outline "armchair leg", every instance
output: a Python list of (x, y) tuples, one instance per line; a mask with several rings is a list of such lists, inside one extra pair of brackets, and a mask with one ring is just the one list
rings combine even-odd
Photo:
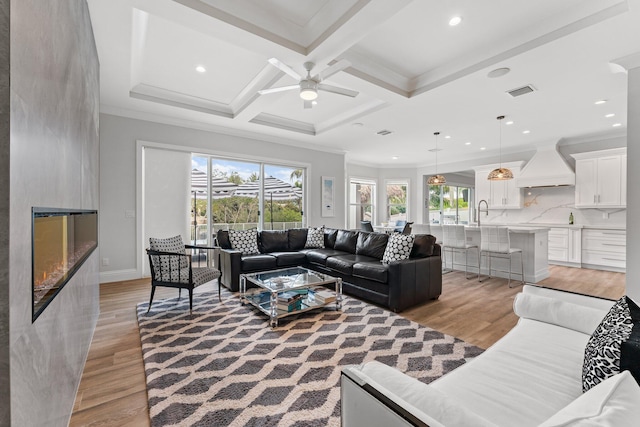
[(191, 315), (192, 313), (192, 308), (193, 292), (193, 288), (191, 287), (188, 288), (189, 295), (190, 313)]
[(179, 288), (179, 295), (178, 299), (182, 298), (181, 297), (181, 289), (183, 288)]
[(147, 312), (148, 313), (151, 307), (155, 291), (155, 285), (152, 284), (151, 295), (149, 304)]
[(219, 277), (218, 280), (218, 290), (219, 298), (219, 302), (221, 302), (221, 281)]

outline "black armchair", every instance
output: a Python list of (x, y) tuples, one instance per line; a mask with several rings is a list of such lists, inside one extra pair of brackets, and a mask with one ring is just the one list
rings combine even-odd
[[(188, 245), (184, 245), (181, 235), (169, 238), (150, 238), (150, 247), (147, 251), (150, 267), (152, 288), (148, 311), (150, 310), (155, 292), (156, 286), (179, 288), (179, 298), (182, 289), (187, 289), (189, 293), (190, 312), (192, 311), (193, 289), (198, 286), (219, 278), (221, 273), (218, 269), (210, 267), (192, 267), (192, 256), (186, 253), (186, 248), (199, 250), (212, 249), (217, 249), (217, 247), (208, 247)], [(220, 282), (218, 282), (218, 291), (220, 299)]]
[(412, 226), (413, 222), (406, 222), (401, 232), (403, 234), (411, 234), (412, 230)]

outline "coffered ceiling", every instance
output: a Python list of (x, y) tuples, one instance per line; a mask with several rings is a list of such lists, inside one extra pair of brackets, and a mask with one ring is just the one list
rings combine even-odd
[[(434, 163), (435, 131), (441, 131), (439, 161), (445, 163), (490, 157), (499, 149), (497, 115), (505, 115), (513, 124), (502, 127), (503, 152), (530, 151), (536, 144), (593, 134), (623, 134), (626, 127), (626, 74), (612, 62), (640, 51), (640, 0), (483, 0), (231, 0), (88, 0), (101, 66), (101, 108), (104, 112), (243, 135), (293, 145), (346, 152), (349, 161), (383, 167), (429, 165)], [(274, 57), (304, 77), (304, 62), (316, 63), (312, 75), (343, 59), (351, 65), (322, 82), (359, 92), (354, 98), (321, 90), (314, 108), (304, 108), (298, 90), (259, 95), (258, 90), (298, 84), (297, 80), (267, 62)], [(507, 91), (531, 84), (534, 92), (514, 98)], [(511, 71), (498, 78), (488, 78), (487, 73), (503, 66)], [(447, 24), (452, 16), (463, 17), (457, 27)], [(391, 132), (385, 136), (376, 134), (384, 129)], [(593, 104), (603, 98), (606, 104)], [(199, 65), (207, 71), (195, 71)]]

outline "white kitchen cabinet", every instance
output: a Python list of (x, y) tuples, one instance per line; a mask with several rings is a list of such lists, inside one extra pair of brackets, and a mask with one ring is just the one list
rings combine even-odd
[(521, 209), (523, 206), (523, 189), (516, 187), (516, 179), (520, 172), (523, 162), (502, 163), (502, 167), (507, 167), (512, 170), (515, 179), (500, 181), (490, 181), (486, 178), (491, 171), (500, 165), (487, 165), (482, 167), (476, 168), (475, 188), (477, 201), (486, 200), (488, 204), (488, 209)]
[(576, 159), (576, 175), (575, 204), (577, 208), (621, 208), (626, 206), (626, 148), (575, 154), (571, 155)]
[(553, 228), (549, 229), (548, 240), (549, 262), (564, 265), (569, 265), (576, 264), (578, 267), (581, 262), (581, 230), (564, 227)]
[(626, 265), (626, 230), (592, 229), (585, 229), (582, 233), (582, 264), (590, 267), (616, 271), (625, 271)]

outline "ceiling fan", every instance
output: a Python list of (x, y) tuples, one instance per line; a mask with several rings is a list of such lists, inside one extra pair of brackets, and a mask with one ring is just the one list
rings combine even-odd
[(322, 83), (326, 79), (351, 65), (349, 61), (345, 60), (340, 60), (319, 73), (311, 77), (311, 70), (314, 68), (315, 64), (311, 62), (305, 62), (303, 65), (308, 74), (304, 78), (287, 65), (275, 58), (270, 58), (268, 62), (290, 76), (299, 81), (298, 84), (294, 85), (265, 89), (258, 91), (260, 95), (268, 94), (292, 90), (299, 89), (300, 93), (300, 97), (304, 100), (304, 108), (312, 108), (313, 102), (318, 96), (318, 91), (320, 90), (351, 97), (356, 97), (359, 92)]

